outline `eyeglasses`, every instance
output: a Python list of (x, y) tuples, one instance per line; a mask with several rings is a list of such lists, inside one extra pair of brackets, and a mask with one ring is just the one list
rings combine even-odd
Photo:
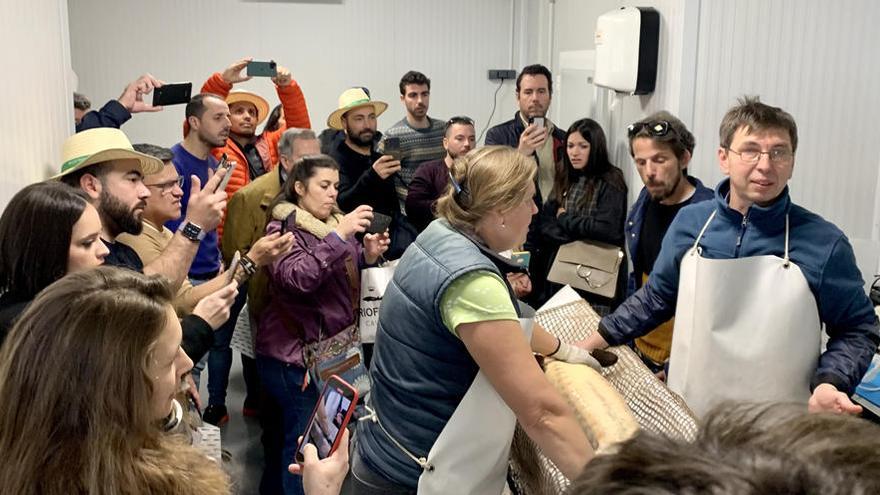
[(659, 137), (667, 135), (670, 130), (674, 130), (668, 121), (658, 121), (654, 122), (637, 122), (629, 125), (627, 129), (629, 138), (631, 139), (643, 129), (647, 129), (652, 136)]
[(165, 194), (169, 192), (173, 189), (175, 185), (180, 188), (184, 187), (183, 186), (184, 180), (184, 176), (178, 176), (176, 179), (160, 183), (152, 184), (145, 184), (146, 186), (151, 187), (156, 187), (160, 189), (161, 194)]
[(741, 160), (749, 164), (756, 164), (759, 162), (762, 155), (766, 154), (771, 162), (776, 163), (787, 163), (792, 159), (794, 154), (791, 150), (784, 148), (776, 148), (769, 151), (751, 150), (737, 151), (730, 148), (725, 148), (729, 151), (739, 156)]

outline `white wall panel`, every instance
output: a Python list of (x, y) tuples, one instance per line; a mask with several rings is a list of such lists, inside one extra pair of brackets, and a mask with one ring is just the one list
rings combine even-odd
[[(404, 116), (397, 87), (400, 76), (409, 69), (421, 70), (432, 79), (431, 116), (442, 118), (464, 113), (476, 119), (479, 129), (487, 122), (497, 84), (486, 79), (487, 68), (509, 68), (511, 61), (511, 9), (531, 9), (530, 0), (502, 0), (468, 1), (343, 0), (336, 2), (297, 2), (222, 0), (159, 0), (148, 2), (133, 1), (77, 0), (70, 5), (72, 60), (80, 81), (80, 89), (97, 102), (117, 97), (127, 82), (147, 71), (167, 81), (191, 80), (198, 88), (208, 76), (243, 55), (275, 60), (288, 67), (304, 89), (314, 128), (324, 129), (326, 117), (335, 107), (338, 95), (347, 87), (358, 85), (369, 87), (374, 98), (390, 102), (390, 110), (380, 118), (379, 129), (385, 129)], [(134, 141), (149, 141), (168, 146), (180, 140), (183, 107), (170, 107), (158, 114), (139, 114), (123, 127)], [(513, 82), (506, 82), (500, 91), (494, 123), (510, 118), (514, 109)], [(263, 94), (273, 103), (278, 100), (268, 80), (252, 80), (240, 86)], [(519, 53), (520, 40), (528, 34), (528, 28), (515, 27), (514, 53)]]
[(852, 238), (870, 239), (875, 235), (875, 196), (877, 192), (880, 128), (876, 124), (880, 101), (880, 67), (874, 47), (880, 45), (880, 32), (876, 28), (880, 15), (880, 5), (871, 1), (824, 2), (820, 0), (788, 0), (769, 2), (757, 0), (739, 0), (735, 2), (701, 1), (694, 122), (698, 145), (693, 172), (711, 183), (721, 178), (714, 154), (719, 142), (718, 127), (723, 115), (739, 96), (746, 94), (760, 95), (766, 103), (782, 107), (794, 115), (799, 127), (799, 145), (793, 177), (790, 184), (794, 200), (837, 224)]
[(4, 208), (13, 195), (23, 186), (43, 179), (58, 169), (62, 142), (73, 130), (72, 87), (70, 83), (70, 58), (66, 0), (33, 0), (28, 2), (0, 0), (0, 50), (6, 69), (0, 80), (0, 93), (3, 97), (4, 118), (0, 120), (0, 142), (3, 152), (0, 162), (0, 211)]

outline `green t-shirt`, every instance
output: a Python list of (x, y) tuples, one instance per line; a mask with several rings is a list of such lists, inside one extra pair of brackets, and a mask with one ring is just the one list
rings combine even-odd
[(487, 270), (477, 270), (468, 273), (458, 278), (449, 285), (441, 298), (441, 315), (443, 323), (454, 335), (458, 336), (457, 329), (460, 324), (485, 321), (506, 320), (518, 321), (517, 314), (504, 281), (496, 274)]

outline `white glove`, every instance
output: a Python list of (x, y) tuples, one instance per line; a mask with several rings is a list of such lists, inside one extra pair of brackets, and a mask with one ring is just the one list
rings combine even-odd
[(601, 365), (587, 350), (564, 342), (560, 342), (560, 346), (557, 352), (550, 357), (559, 360), (574, 364), (585, 364), (597, 371), (601, 371)]

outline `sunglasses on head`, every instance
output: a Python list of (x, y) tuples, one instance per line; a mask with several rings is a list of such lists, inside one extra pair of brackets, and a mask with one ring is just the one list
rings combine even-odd
[(629, 138), (632, 138), (644, 129), (647, 129), (648, 133), (653, 136), (658, 137), (667, 135), (672, 128), (668, 121), (658, 121), (654, 122), (637, 122), (629, 125), (627, 129)]

